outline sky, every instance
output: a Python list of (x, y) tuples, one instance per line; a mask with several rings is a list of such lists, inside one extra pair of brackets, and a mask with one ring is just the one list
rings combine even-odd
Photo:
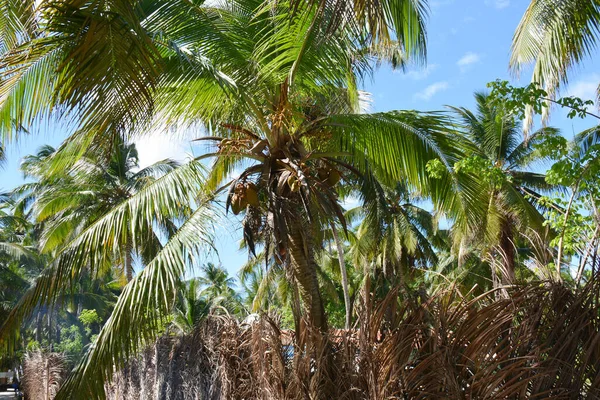
[[(427, 66), (411, 67), (405, 72), (392, 70), (388, 67), (381, 67), (372, 78), (363, 83), (363, 89), (372, 94), (371, 111), (385, 111), (399, 109), (412, 109), (424, 111), (441, 110), (447, 105), (460, 106), (469, 108), (474, 106), (473, 93), (486, 89), (486, 83), (498, 79), (507, 79), (514, 85), (524, 85), (530, 82), (531, 71), (525, 71), (520, 78), (510, 74), (508, 65), (512, 36), (529, 2), (524, 0), (435, 0), (429, 2), (430, 14), (427, 26), (428, 32), (428, 45)], [(166, 158), (172, 158), (183, 161), (192, 154), (199, 154), (201, 150), (190, 145), (189, 139), (200, 135), (192, 131), (182, 137), (161, 133), (155, 133), (137, 140), (141, 167)], [(65, 138), (60, 128), (49, 127), (38, 135), (22, 138), (19, 143), (9, 145), (7, 151), (8, 161), (0, 172), (0, 191), (9, 190), (23, 181), (18, 169), (21, 157), (34, 153), (39, 146), (46, 143), (56, 146)], [(223, 222), (217, 229), (216, 242), (217, 254), (208, 255), (209, 259), (222, 264), (232, 275), (236, 275), (239, 268), (247, 259), (247, 253), (239, 250), (240, 226), (236, 219)], [(586, 99), (594, 99), (596, 87), (600, 81), (600, 57), (593, 57), (586, 60), (571, 72), (569, 85), (563, 90), (562, 95), (572, 95)], [(591, 126), (596, 121), (568, 120), (564, 111), (555, 109), (549, 124), (561, 129), (564, 135), (569, 138), (575, 133)]]

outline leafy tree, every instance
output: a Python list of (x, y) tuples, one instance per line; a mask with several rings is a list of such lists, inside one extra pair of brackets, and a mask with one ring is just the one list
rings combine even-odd
[[(547, 224), (558, 232), (557, 237), (550, 243), (558, 249), (553, 265), (556, 269), (555, 278), (561, 279), (564, 255), (580, 254), (580, 263), (576, 277), (577, 283), (582, 278), (586, 263), (590, 258), (590, 254), (597, 252), (596, 239), (598, 232), (592, 227), (598, 219), (596, 208), (598, 183), (595, 178), (598, 166), (598, 156), (599, 130), (597, 126), (577, 134), (572, 143), (558, 135), (546, 135), (541, 142), (535, 144), (539, 153), (546, 157), (556, 160), (548, 172), (546, 181), (565, 190), (550, 196), (545, 196), (540, 199), (546, 209)], [(550, 101), (568, 110), (567, 118), (589, 118), (600, 120), (600, 117), (589, 110), (593, 102), (572, 96), (555, 99), (549, 98), (547, 92), (534, 83), (522, 88), (510, 86), (508, 82), (499, 80), (488, 84), (492, 89), (491, 100), (497, 104), (504, 104), (509, 113), (523, 117), (529, 107), (536, 114), (543, 113)], [(593, 256), (592, 270), (596, 268)], [(570, 279), (570, 273), (563, 276)]]

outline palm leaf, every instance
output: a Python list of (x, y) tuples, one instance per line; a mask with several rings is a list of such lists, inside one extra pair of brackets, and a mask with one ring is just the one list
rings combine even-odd
[[(210, 247), (211, 239), (209, 234), (213, 217), (207, 203), (201, 203), (194, 213), (165, 245), (153, 260), (127, 285), (117, 301), (113, 313), (102, 329), (95, 342), (84, 358), (69, 377), (55, 399), (69, 399), (85, 393), (93, 399), (105, 399), (104, 385), (111, 380), (115, 368), (123, 367), (128, 360), (146, 344), (151, 343), (155, 340), (161, 329), (160, 321), (166, 318), (174, 303), (178, 286), (182, 281), (184, 273), (189, 266), (190, 260), (202, 255), (202, 251)], [(132, 332), (132, 325), (137, 328)]]
[(111, 260), (123, 239), (121, 235), (127, 225), (130, 229), (134, 246), (147, 240), (148, 231), (152, 230), (153, 224), (169, 218), (178, 217), (181, 213), (182, 205), (193, 201), (201, 192), (202, 177), (200, 165), (196, 162), (190, 162), (157, 180), (120, 204), (85, 229), (69, 243), (65, 245), (50, 264), (41, 274), (34, 285), (23, 297), (0, 329), (0, 338), (5, 345), (9, 337), (18, 330), (22, 320), (38, 305), (52, 303), (58, 295), (76, 282), (79, 275), (88, 267), (93, 271), (101, 270), (107, 261)]
[[(511, 50), (510, 68), (518, 75), (526, 66), (533, 65), (533, 72), (532, 81), (542, 85), (549, 94), (550, 98), (554, 97), (561, 85), (568, 83), (568, 72), (575, 65), (581, 62), (587, 57), (594, 54), (600, 32), (600, 7), (595, 0), (532, 0), (524, 14), (514, 35)], [(545, 117), (549, 109), (545, 107)]]

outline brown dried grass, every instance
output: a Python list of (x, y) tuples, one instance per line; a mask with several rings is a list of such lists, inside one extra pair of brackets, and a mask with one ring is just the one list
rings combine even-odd
[(281, 331), (277, 322), (266, 316), (252, 326), (244, 326), (231, 318), (215, 317), (202, 324), (192, 335), (180, 337), (164, 337), (117, 374), (107, 391), (109, 399), (263, 399), (267, 400), (326, 399), (518, 399), (554, 398), (559, 399), (600, 398), (600, 336), (598, 296), (600, 285), (591, 284), (576, 294), (561, 285), (539, 284), (511, 289), (509, 298), (499, 298), (492, 293), (473, 299), (465, 299), (455, 290), (418, 303), (408, 301), (399, 307), (396, 293), (391, 293), (385, 301), (375, 307), (367, 329), (360, 331), (333, 331), (327, 336), (318, 335), (303, 325), (298, 336), (292, 336), (293, 353), (283, 345), (289, 341), (288, 333)]

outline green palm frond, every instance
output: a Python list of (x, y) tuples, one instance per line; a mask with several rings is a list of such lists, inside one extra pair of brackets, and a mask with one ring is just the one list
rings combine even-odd
[[(333, 115), (322, 123), (335, 135), (334, 143), (338, 142), (341, 149), (350, 152), (354, 163), (360, 170), (371, 169), (375, 177), (386, 185), (392, 186), (398, 181), (406, 181), (408, 185), (422, 195), (431, 198), (436, 208), (456, 219), (457, 223), (476, 224), (483, 212), (481, 182), (473, 176), (466, 174), (456, 174), (452, 167), (453, 162), (462, 156), (462, 149), (455, 144), (461, 141), (459, 136), (453, 131), (452, 124), (443, 113), (419, 113), (412, 111), (395, 111), (394, 112), (358, 115)], [(433, 160), (439, 160), (443, 167), (439, 177), (431, 177), (427, 169), (427, 163)]]
[[(115, 367), (123, 367), (129, 358), (145, 345), (156, 339), (162, 328), (160, 321), (167, 317), (174, 303), (178, 287), (186, 270), (189, 266), (189, 260), (202, 256), (204, 251), (210, 248), (211, 238), (209, 233), (213, 215), (206, 203), (202, 203), (194, 213), (165, 245), (157, 255), (135, 279), (127, 285), (117, 301), (115, 308), (109, 319), (103, 327), (94, 344), (60, 390), (57, 399), (69, 399), (85, 393), (95, 399), (104, 399), (104, 384), (111, 379)], [(137, 327), (132, 332), (131, 326)]]
[(600, 143), (600, 126), (596, 126), (585, 130), (581, 132), (574, 137), (574, 142), (581, 147), (580, 156), (585, 155), (589, 150), (593, 146)]
[(36, 252), (32, 249), (19, 243), (7, 242), (0, 242), (0, 253), (5, 253), (14, 258), (25, 257), (35, 258), (37, 256)]
[(34, 31), (36, 27), (34, 18), (35, 10), (35, 0), (2, 0), (0, 3), (0, 53), (4, 53), (9, 50), (14, 48), (25, 39), (34, 35)]
[[(130, 228), (131, 239), (135, 245), (147, 239), (148, 231), (152, 230), (154, 224), (168, 218), (180, 216), (182, 204), (192, 202), (201, 193), (202, 177), (202, 167), (196, 162), (190, 162), (157, 180), (123, 202), (94, 222), (63, 247), (53, 261), (42, 273), (32, 288), (25, 294), (16, 308), (12, 311), (11, 316), (0, 329), (0, 338), (5, 339), (18, 329), (22, 320), (38, 305), (51, 303), (59, 294), (71, 285), (86, 268), (96, 271), (102, 269), (106, 262), (112, 260), (115, 251), (121, 250), (122, 235), (126, 228)], [(207, 212), (201, 208), (196, 213)]]
[(35, 121), (49, 116), (55, 108), (54, 94), (57, 79), (54, 69), (60, 61), (61, 51), (58, 43), (52, 38), (39, 38), (3, 53), (0, 57), (0, 123), (3, 141), (9, 141), (15, 138), (17, 133), (29, 126)]
[(518, 144), (507, 157), (508, 164), (510, 163), (509, 168), (527, 168), (533, 163), (540, 161), (545, 161), (546, 159), (541, 156), (537, 147), (536, 146), (543, 143), (549, 137), (561, 135), (558, 129), (551, 127), (544, 127), (530, 134), (528, 134), (527, 139)]
[(483, 153), (485, 157), (495, 162), (504, 163), (509, 158), (511, 153), (515, 150), (522, 141), (522, 133), (519, 125), (515, 118), (500, 106), (492, 104), (489, 99), (489, 95), (481, 92), (476, 92), (474, 96), (476, 101), (477, 112), (475, 113), (465, 108), (459, 107), (447, 107), (456, 114), (459, 119), (459, 125), (466, 133), (475, 145), (479, 152)]
[(533, 65), (533, 72), (532, 81), (541, 84), (549, 94), (552, 99), (558, 91), (560, 86), (568, 82), (568, 72), (573, 67), (595, 52), (600, 34), (600, 6), (596, 0), (532, 0), (524, 14), (514, 35), (511, 50), (510, 68), (518, 74), (527, 66)]
[(364, 40), (372, 47), (383, 45), (388, 45), (396, 38), (398, 50), (409, 60), (416, 63), (424, 63), (426, 56), (426, 22), (429, 12), (427, 1), (423, 0), (383, 1), (363, 0), (352, 2), (341, 0), (318, 0), (317, 2), (329, 12), (330, 18), (324, 18), (322, 24), (327, 28), (342, 22), (350, 25), (364, 36)]

